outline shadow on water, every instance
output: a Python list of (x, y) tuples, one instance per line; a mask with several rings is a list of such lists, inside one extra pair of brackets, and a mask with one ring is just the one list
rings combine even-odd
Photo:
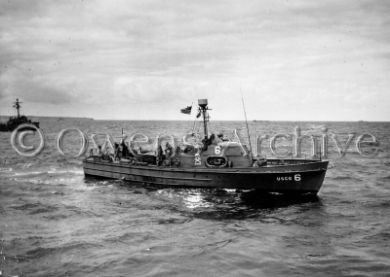
[(286, 207), (293, 205), (297, 205), (309, 203), (320, 203), (320, 199), (317, 195), (309, 194), (277, 194), (263, 193), (255, 191), (244, 193), (240, 196), (244, 204), (250, 207), (262, 209), (276, 209)]
[(317, 195), (307, 194), (274, 194), (255, 191), (238, 191), (234, 189), (187, 188), (165, 188), (153, 186), (143, 186), (142, 189), (137, 185), (139, 194), (139, 189), (144, 190), (148, 194), (166, 201), (166, 208), (172, 211), (181, 213), (186, 216), (198, 218), (219, 220), (230, 219), (241, 219), (254, 218), (264, 215), (269, 214), (281, 209), (287, 209), (298, 206), (300, 210), (309, 209), (314, 209), (322, 206), (321, 200)]
[(151, 209), (157, 207), (181, 214), (187, 217), (221, 220), (228, 219), (242, 219), (253, 218), (271, 213), (280, 209), (288, 209), (292, 207), (299, 207), (300, 210), (305, 209), (314, 209), (322, 206), (321, 200), (317, 195), (307, 194), (274, 194), (255, 191), (241, 191), (233, 189), (192, 188), (165, 187), (154, 185), (149, 185), (124, 181), (110, 180), (102, 182), (102, 179), (87, 178), (84, 182), (88, 185), (92, 184), (105, 186), (108, 184), (116, 185), (118, 190), (122, 190), (133, 195), (136, 194), (145, 197), (146, 205)]
[(198, 218), (218, 220), (234, 219), (238, 220), (243, 219), (255, 218), (267, 216), (273, 213), (296, 207), (299, 207), (300, 210), (305, 209), (314, 209), (321, 206), (321, 201), (319, 197), (315, 195), (294, 195), (272, 194), (254, 191), (244, 192), (230, 192), (224, 193), (212, 191), (204, 192), (203, 190), (202, 195), (204, 200), (209, 204), (208, 207), (204, 207), (196, 208), (191, 211), (194, 217)]

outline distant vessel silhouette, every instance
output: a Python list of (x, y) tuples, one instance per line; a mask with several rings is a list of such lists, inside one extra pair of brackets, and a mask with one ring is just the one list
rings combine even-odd
[(25, 116), (24, 115), (20, 115), (21, 103), (18, 98), (17, 98), (13, 106), (17, 111), (17, 116), (15, 117), (10, 117), (6, 123), (0, 123), (0, 131), (3, 132), (7, 132), (15, 130), (19, 125), (29, 123), (27, 124), (32, 124), (39, 128), (39, 122), (32, 121)]

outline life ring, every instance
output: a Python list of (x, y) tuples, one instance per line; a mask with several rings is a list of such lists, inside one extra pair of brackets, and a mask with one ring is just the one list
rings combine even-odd
[(196, 153), (194, 159), (194, 165), (197, 166), (201, 165), (201, 158), (199, 153)]
[(228, 162), (227, 158), (223, 156), (210, 156), (206, 159), (205, 166), (211, 168), (222, 168), (227, 166)]

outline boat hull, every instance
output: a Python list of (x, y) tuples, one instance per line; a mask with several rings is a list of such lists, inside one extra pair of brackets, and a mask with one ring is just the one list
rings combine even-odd
[(276, 160), (270, 161), (270, 165), (256, 168), (186, 168), (160, 167), (152, 165), (144, 166), (139, 166), (126, 163), (116, 163), (90, 158), (86, 158), (83, 163), (85, 176), (90, 176), (115, 179), (120, 179), (133, 182), (165, 186), (188, 187), (221, 188), (248, 189), (253, 189), (266, 192), (291, 193), (308, 193), (317, 194), (322, 185), (326, 173), (328, 162), (324, 161), (302, 162), (292, 161), (292, 163), (282, 164)]
[[(11, 124), (7, 123), (0, 123), (0, 132), (11, 132), (15, 130), (19, 125), (25, 124), (29, 124), (34, 125), (32, 126), (31, 127), (27, 126), (18, 130), (22, 131), (26, 131), (31, 130), (31, 131), (35, 131), (37, 130), (35, 129), (41, 127), (39, 126), (39, 122), (33, 122), (30, 121), (26, 122), (15, 122)], [(35, 128), (33, 126), (35, 126), (36, 128)]]

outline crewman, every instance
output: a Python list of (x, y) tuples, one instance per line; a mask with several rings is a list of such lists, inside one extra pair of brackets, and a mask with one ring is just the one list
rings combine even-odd
[(173, 148), (169, 143), (168, 141), (165, 146), (165, 156), (166, 158), (170, 158), (172, 156), (173, 152)]
[(130, 152), (124, 140), (122, 139), (121, 143), (122, 149), (122, 156), (126, 158), (129, 156), (130, 156)]
[(157, 150), (156, 163), (159, 167), (160, 166), (165, 158), (165, 156), (163, 152), (163, 150), (161, 146), (162, 145), (159, 145)]
[(101, 145), (98, 145), (97, 156), (102, 157), (103, 155), (102, 149)]
[(222, 132), (217, 135), (218, 139), (222, 142), (229, 141), (229, 139), (225, 137), (225, 136)]

